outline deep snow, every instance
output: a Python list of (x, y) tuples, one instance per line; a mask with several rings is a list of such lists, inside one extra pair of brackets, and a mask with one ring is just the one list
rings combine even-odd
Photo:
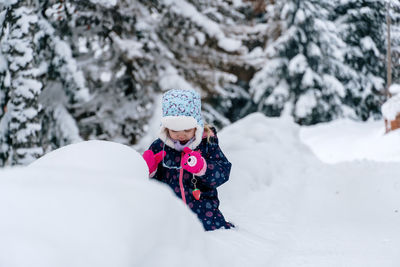
[(358, 122), (347, 119), (342, 119), (327, 123), (323, 123), (312, 126), (302, 127), (300, 133), (300, 139), (311, 148), (318, 158), (327, 163), (334, 163), (357, 160), (361, 161), (366, 160), (370, 160), (384, 162), (400, 162), (400, 130), (392, 131), (385, 135), (385, 125), (383, 121)]
[[(200, 224), (190, 211), (163, 185), (148, 179), (146, 165), (135, 150), (116, 143), (97, 141), (82, 142), (51, 152), (27, 167), (0, 170), (0, 266), (217, 266), (270, 266), (274, 267), (309, 266), (321, 267), (330, 266), (369, 266), (398, 267), (400, 263), (400, 210), (400, 183), (398, 179), (400, 168), (399, 162), (350, 161), (334, 164), (327, 164), (318, 159), (310, 150), (316, 151), (312, 145), (318, 135), (308, 132), (314, 139), (306, 145), (300, 141), (300, 131), (304, 141), (304, 131), (289, 120), (267, 118), (260, 114), (252, 114), (219, 132), (220, 146), (233, 164), (230, 181), (219, 188), (222, 213), (237, 225), (237, 229), (203, 232)], [(330, 142), (335, 143), (335, 139), (325, 133)], [(392, 138), (393, 147), (399, 138)], [(317, 145), (320, 152), (325, 149)]]

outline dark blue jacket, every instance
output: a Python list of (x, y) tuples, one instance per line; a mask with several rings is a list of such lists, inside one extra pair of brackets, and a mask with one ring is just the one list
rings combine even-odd
[[(219, 209), (219, 202), (217, 188), (228, 180), (231, 168), (231, 164), (227, 159), (219, 147), (215, 129), (213, 129), (214, 133), (209, 142), (205, 136), (199, 145), (193, 150), (199, 151), (206, 161), (207, 165), (207, 170), (203, 176), (195, 176), (191, 173), (183, 169), (183, 177), (182, 182), (184, 190), (187, 206), (196, 214), (206, 230), (213, 230), (223, 228), (230, 229), (233, 225), (225, 220)], [(178, 151), (164, 144), (162, 140), (158, 139), (151, 144), (150, 148), (155, 154), (163, 150), (167, 152), (163, 160), (158, 166), (158, 168), (153, 178), (168, 184), (178, 197), (182, 199), (180, 185), (179, 181), (181, 156), (183, 152)], [(197, 188), (201, 190), (201, 196), (198, 201), (193, 197), (192, 192), (195, 188), (194, 182)]]

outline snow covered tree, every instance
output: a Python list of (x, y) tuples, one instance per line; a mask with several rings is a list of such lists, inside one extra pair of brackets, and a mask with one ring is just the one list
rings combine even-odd
[(3, 111), (0, 117), (1, 160), (0, 165), (11, 164), (27, 164), (45, 152), (73, 142), (81, 140), (75, 122), (71, 117), (65, 106), (69, 99), (73, 99), (74, 104), (88, 100), (88, 91), (84, 84), (84, 79), (73, 59), (68, 45), (57, 36), (49, 23), (42, 17), (39, 2), (31, 3), (31, 1), (16, 1), (7, 5), (2, 13), (2, 20), (3, 30), (1, 34), (2, 67), (0, 71), (0, 82), (2, 86), (1, 99), (0, 103)]
[[(228, 124), (230, 119), (240, 116), (234, 114), (236, 103), (248, 103), (249, 95), (242, 87), (243, 81), (252, 75), (252, 66), (246, 62), (244, 55), (246, 48), (242, 43), (250, 27), (245, 25), (239, 30), (235, 29), (235, 21), (247, 21), (242, 13), (249, 10), (250, 5), (241, 3), (233, 8), (231, 1), (183, 1), (175, 3), (167, 1), (137, 1), (133, 2), (93, 0), (89, 1), (70, 1), (49, 0), (45, 1), (22, 1), (17, 4), (30, 9), (35, 21), (29, 32), (29, 39), (36, 49), (31, 53), (36, 62), (41, 62), (41, 73), (31, 78), (41, 84), (35, 99), (40, 111), (35, 118), (41, 126), (39, 133), (41, 148), (46, 151), (84, 139), (101, 139), (112, 140), (127, 144), (134, 144), (146, 132), (148, 120), (154, 111), (153, 103), (157, 93), (172, 88), (194, 88), (204, 92), (206, 115), (209, 121), (220, 126)], [(10, 88), (5, 86), (0, 96), (2, 109), (8, 106), (8, 112), (2, 112), (1, 136), (5, 140), (11, 137), (6, 119), (10, 118), (12, 103), (17, 99)], [(6, 45), (9, 41), (7, 34), (2, 34), (2, 56), (1, 72), (0, 81), (5, 84), (14, 78), (8, 64), (13, 60)], [(1, 143), (9, 145), (3, 149), (6, 159), (10, 154), (14, 142), (10, 139)], [(18, 7), (7, 2), (7, 11), (13, 11)], [(41, 45), (34, 46), (34, 35)], [(2, 22), (6, 23), (4, 10), (1, 16)]]
[(276, 1), (275, 5), (271, 10), (271, 15), (268, 19), (270, 25), (275, 29), (271, 31), (280, 33), (276, 39), (268, 39), (264, 53), (267, 58), (263, 68), (255, 75), (250, 84), (250, 90), (259, 110), (270, 116), (279, 116), (284, 112), (293, 116), (296, 122), (303, 124), (312, 124), (333, 119), (339, 116), (344, 112), (341, 107), (342, 100), (345, 96), (345, 91), (338, 78), (340, 69), (346, 68), (341, 63), (342, 56), (341, 51), (345, 44), (338, 38), (335, 26), (329, 19), (333, 7), (329, 1), (320, 1), (306, 0), (302, 1), (294, 0), (292, 1)]
[(149, 25), (147, 20), (151, 19), (146, 9), (141, 4), (122, 1), (47, 1), (43, 7), (46, 18), (56, 30), (69, 45), (74, 59), (81, 67), (84, 79), (92, 97), (85, 104), (79, 105), (70, 100), (66, 109), (76, 121), (79, 128), (79, 133), (83, 139), (100, 139), (113, 140), (128, 144), (134, 144), (145, 132), (151, 111), (157, 75), (156, 66), (158, 46), (148, 38)]
[[(255, 28), (247, 17), (255, 15), (249, 11), (253, 10), (252, 4), (239, 1), (235, 2), (223, 0), (213, 1), (209, 0), (195, 1), (180, 0), (176, 1), (166, 1), (140, 1), (151, 9), (155, 19), (155, 30), (158, 41), (169, 51), (162, 64), (165, 71), (161, 74), (159, 85), (164, 90), (176, 86), (183, 88), (192, 88), (202, 92), (204, 112), (207, 121), (218, 126), (224, 126), (250, 112), (251, 108), (251, 99), (247, 90), (248, 82), (253, 75), (255, 68), (250, 60), (246, 57), (248, 50), (247, 46), (252, 46), (261, 28)], [(239, 110), (238, 105), (248, 107)]]
[[(287, 0), (198, 0), (160, 0), (154, 1), (100, 0), (78, 1), (52, 0), (38, 1), (0, 0), (0, 133), (0, 165), (25, 163), (46, 152), (64, 145), (87, 139), (103, 139), (133, 145), (147, 132), (149, 120), (155, 111), (155, 102), (159, 94), (171, 88), (195, 89), (201, 92), (206, 122), (222, 127), (254, 111), (260, 111), (270, 116), (291, 115), (299, 124), (312, 124), (344, 116), (362, 119), (378, 117), (385, 77), (385, 10), (382, 2), (369, 0)], [(400, 31), (394, 22), (392, 43), (393, 51), (393, 81), (399, 80), (398, 59), (400, 46), (396, 35)], [(398, 22), (398, 0), (393, 0), (391, 17)]]
[(380, 117), (380, 105), (383, 99), (382, 93), (384, 86), (385, 68), (384, 70), (385, 40), (384, 29), (385, 23), (384, 16), (385, 10), (383, 2), (373, 0), (327, 1), (303, 0), (305, 1), (295, 0), (291, 1), (276, 1), (271, 9), (267, 20), (272, 29), (271, 33), (279, 33), (268, 38), (264, 52), (267, 58), (263, 68), (255, 75), (250, 84), (250, 90), (259, 110), (270, 116), (279, 116), (283, 113), (292, 115), (297, 123), (304, 124), (312, 124), (330, 120), (340, 117), (348, 117), (365, 120), (372, 116), (376, 118)]
[[(3, 166), (5, 162), (8, 158), (9, 143), (8, 138), (9, 136), (7, 132), (8, 128), (8, 120), (6, 120), (4, 116), (5, 116), (7, 108), (8, 96), (8, 92), (10, 80), (8, 68), (8, 63), (5, 57), (2, 53), (4, 52), (0, 49), (0, 161), (0, 166)], [(0, 25), (3, 25), (5, 18), (7, 12), (4, 3), (0, 2)], [(0, 44), (5, 42), (5, 37), (3, 33), (3, 27), (0, 33)], [(3, 47), (0, 45), (0, 48)]]
[(344, 103), (356, 112), (356, 116), (364, 121), (371, 116), (378, 118), (381, 116), (380, 111), (380, 107), (382, 103), (385, 86), (386, 71), (385, 66), (386, 44), (386, 35), (385, 16), (386, 10), (384, 1), (368, 0), (359, 0), (341, 1), (337, 0), (335, 3), (335, 20), (340, 35), (346, 44), (344, 51), (344, 63), (351, 68), (352, 74), (345, 78), (342, 82), (346, 92)]
[(387, 7), (389, 8), (388, 13), (390, 17), (390, 24), (391, 22), (390, 29), (391, 44), (392, 76), (392, 82), (399, 84), (400, 82), (400, 0), (392, 0), (387, 2)]
[[(3, 115), (0, 124), (2, 126), (0, 138), (2, 143), (0, 154), (1, 163), (3, 164), (8, 161), (12, 164), (26, 164), (43, 154), (41, 130), (42, 107), (39, 103), (38, 98), (42, 90), (43, 86), (41, 79), (46, 68), (46, 63), (42, 62), (39, 52), (42, 48), (42, 35), (38, 25), (38, 18), (34, 7), (28, 7), (28, 1), (11, 1), (10, 5), (2, 13), (1, 49), (3, 65), (7, 65), (7, 69), (2, 68), (1, 78)], [(5, 115), (4, 111), (6, 107), (7, 111)], [(9, 101), (5, 102), (8, 97)]]

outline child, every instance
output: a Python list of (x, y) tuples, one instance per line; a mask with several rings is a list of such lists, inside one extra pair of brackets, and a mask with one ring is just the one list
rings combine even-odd
[(175, 193), (198, 217), (207, 231), (222, 228), (228, 229), (234, 226), (225, 220), (219, 209), (219, 200), (216, 188), (229, 179), (231, 164), (226, 158), (219, 147), (215, 129), (203, 124), (201, 113), (201, 100), (199, 94), (191, 90), (170, 90), (163, 95), (162, 106), (163, 115), (158, 139), (153, 142), (148, 150), (144, 152), (143, 156), (149, 168), (149, 176), (169, 185)]

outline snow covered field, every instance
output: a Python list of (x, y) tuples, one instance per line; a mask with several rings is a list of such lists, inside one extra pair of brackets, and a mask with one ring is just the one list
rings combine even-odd
[(338, 120), (330, 123), (323, 123), (313, 126), (303, 127), (300, 132), (301, 140), (310, 147), (315, 154), (323, 161), (329, 163), (333, 163), (356, 160), (370, 160), (384, 162), (400, 162), (400, 130), (390, 132), (385, 134), (384, 121), (356, 122), (349, 120)]
[(286, 119), (271, 119), (259, 114), (253, 114), (222, 130), (219, 134), (221, 148), (233, 164), (230, 181), (220, 187), (221, 209), (226, 218), (238, 225), (237, 229), (203, 233), (200, 223), (166, 186), (146, 179), (147, 169), (139, 153), (128, 147), (111, 142), (91, 141), (71, 145), (52, 152), (27, 167), (0, 170), (0, 267), (53, 266), (207, 266), (336, 267), (340, 266), (359, 267), (400, 267), (400, 169), (399, 132), (384, 136), (377, 124), (371, 123), (360, 125), (340, 120), (330, 124), (301, 128)]

